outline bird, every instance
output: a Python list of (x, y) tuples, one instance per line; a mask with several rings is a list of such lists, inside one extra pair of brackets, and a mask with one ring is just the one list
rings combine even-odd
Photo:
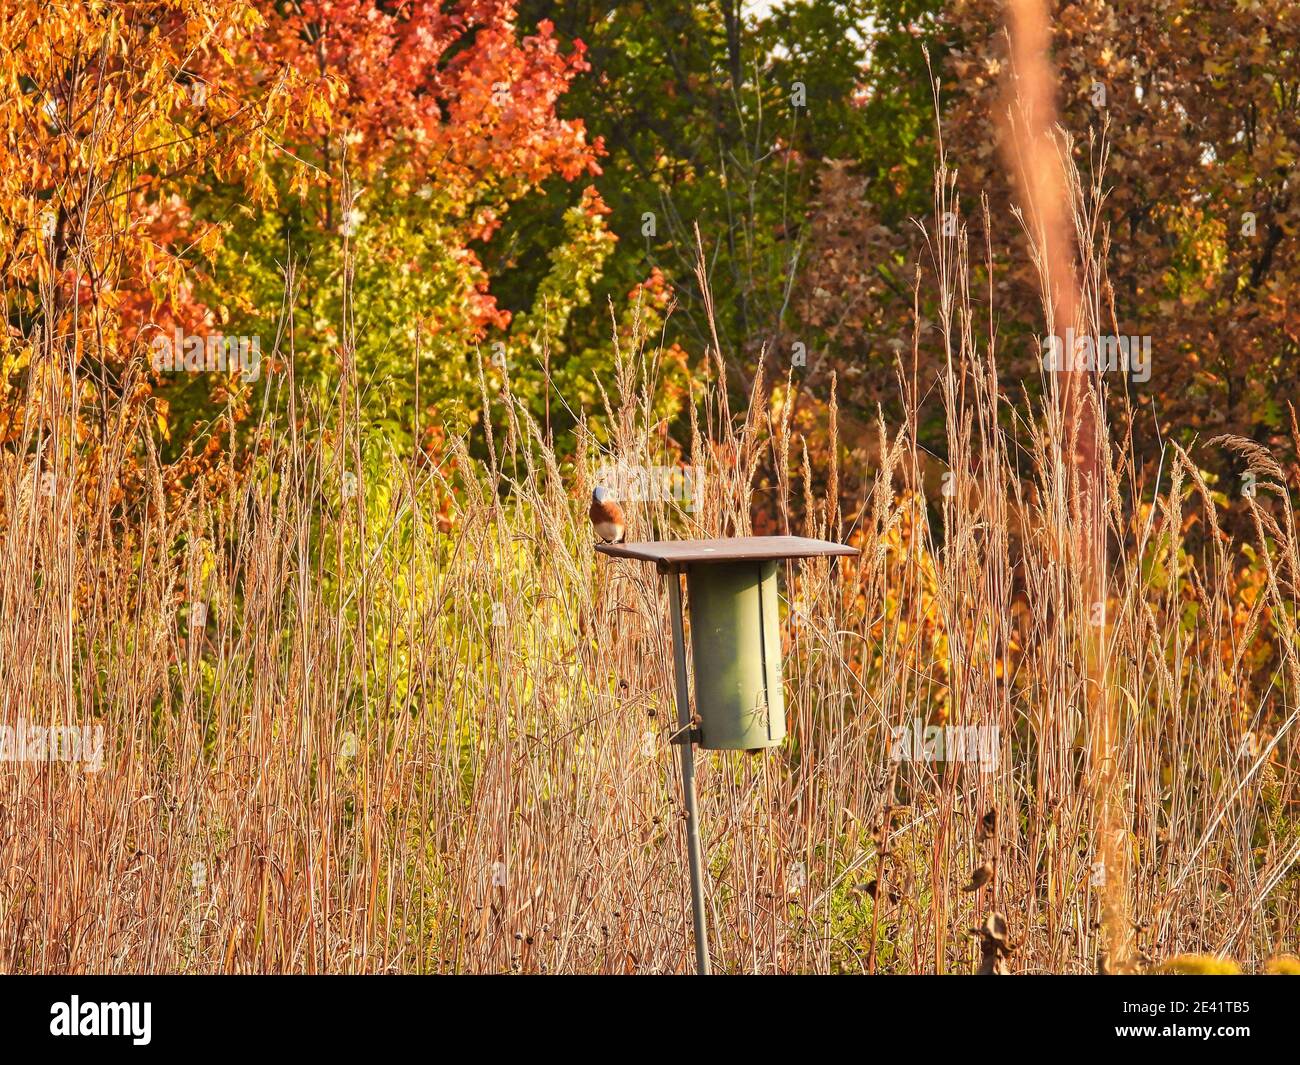
[(960, 890), (966, 892), (978, 891), (992, 879), (994, 871), (993, 862), (984, 862), (972, 871), (969, 882)]
[(596, 533), (604, 542), (615, 543), (622, 541), (625, 533), (625, 520), (624, 515), (611, 490), (602, 486), (598, 486), (593, 489), (589, 516)]
[[(874, 900), (878, 900), (882, 892), (877, 878), (866, 882), (855, 885), (854, 890), (870, 897)], [(891, 887), (884, 892), (891, 904), (897, 904), (901, 898), (900, 893)]]

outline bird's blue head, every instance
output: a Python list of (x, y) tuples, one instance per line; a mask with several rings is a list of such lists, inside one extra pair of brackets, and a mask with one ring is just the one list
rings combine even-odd
[(609, 489), (603, 486), (597, 486), (593, 489), (592, 496), (593, 502), (597, 504), (605, 504), (603, 503), (614, 501), (615, 497), (613, 492)]

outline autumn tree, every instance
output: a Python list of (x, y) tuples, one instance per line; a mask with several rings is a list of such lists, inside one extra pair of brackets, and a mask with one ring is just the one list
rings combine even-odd
[[(294, 369), (294, 380), (327, 402), (346, 363), (356, 372), (368, 423), (395, 436), (455, 432), (467, 427), (479, 402), (477, 368), (483, 358), (491, 388), (512, 387), (544, 408), (546, 372), (592, 382), (580, 365), (609, 355), (564, 340), (614, 244), (600, 196), (585, 183), (598, 174), (601, 149), (580, 118), (562, 117), (555, 105), (587, 65), (581, 40), (563, 44), (545, 20), (521, 33), (512, 3), (474, 0), (448, 5), (341, 2), (173, 3), (15, 4), (2, 22), (5, 162), (0, 167), (0, 256), (5, 264), (9, 333), (3, 353), (3, 434), (11, 439), (31, 420), (34, 364), (65, 375), (74, 366), (86, 399), (129, 387), (178, 456), (203, 433), (226, 434), (251, 411), (257, 384), (231, 374), (159, 374), (149, 367), (148, 344), (157, 335), (252, 335), (262, 340), (268, 373)], [(545, 184), (549, 201), (563, 200), (561, 229), (535, 259), (543, 265), (527, 301), (507, 306), (494, 293), (492, 247), (505, 218)], [(75, 354), (72, 362), (41, 358), (56, 341)], [(620, 301), (654, 273), (648, 268), (619, 292)]]
[[(148, 4), (14, 3), (0, 20), (0, 140), (0, 261), (3, 265), (8, 332), (0, 345), (0, 442), (60, 429), (46, 417), (58, 397), (94, 406), (129, 387), (132, 401), (147, 401), (152, 386), (141, 374), (128, 378), (134, 347), (147, 322), (165, 329), (175, 320), (200, 321), (206, 310), (197, 298), (192, 262), (217, 247), (219, 231), (196, 220), (183, 190), (207, 173), (240, 184), (252, 203), (269, 192), (259, 175), (261, 156), (290, 109), (313, 114), (319, 100), (283, 68), (267, 67), (254, 97), (234, 92), (228, 57), (260, 23), (257, 11), (235, 0), (166, 0)], [(75, 435), (65, 423), (62, 443), (67, 446)], [(200, 65), (212, 71), (207, 81), (196, 74)], [(165, 429), (166, 407), (157, 408)]]
[[(1136, 411), (1135, 434), (1149, 459), (1158, 453), (1157, 426), (1184, 442), (1222, 432), (1239, 433), (1286, 450), (1290, 419), (1286, 400), (1297, 393), (1296, 360), (1300, 326), (1294, 299), (1300, 205), (1294, 193), (1300, 145), (1299, 79), (1300, 17), (1293, 5), (1277, 1), (1246, 6), (1218, 0), (1200, 5), (1053, 4), (1052, 57), (1059, 77), (1058, 108), (1081, 174), (1103, 173), (1108, 281), (1107, 328), (1118, 334), (1152, 337), (1152, 376), (1148, 383), (1107, 375), (1113, 396), (1126, 393)], [(941, 120), (949, 161), (956, 168), (973, 248), (993, 243), (993, 299), (1002, 337), (1000, 361), (1007, 386), (1035, 391), (1040, 377), (1038, 282), (1019, 227), (1009, 213), (1016, 200), (998, 144), (1005, 106), (1000, 87), (1008, 57), (999, 2), (968, 0), (943, 11), (933, 35), (951, 48), (934, 70), (941, 83)], [(881, 216), (880, 197), (866, 179), (871, 161), (848, 158), (825, 169), (812, 227), (813, 263), (794, 301), (799, 315), (823, 331), (836, 351), (832, 363), (848, 373), (868, 335), (911, 341), (912, 293), (901, 294), (871, 268), (878, 261), (926, 265), (916, 228)], [(892, 385), (884, 366), (868, 365), (857, 401), (885, 398)], [(922, 285), (921, 365), (933, 367), (938, 350), (926, 326)], [(990, 197), (990, 229), (977, 205), (981, 193)]]
[[(485, 361), (494, 389), (514, 376), (516, 390), (543, 393), (533, 340), (511, 325), (515, 310), (498, 302), (485, 258), (507, 214), (550, 178), (560, 183), (571, 207), (556, 246), (546, 249), (552, 271), (573, 281), (600, 268), (608, 244), (600, 199), (577, 183), (599, 172), (600, 143), (589, 138), (582, 120), (559, 117), (555, 104), (586, 63), (581, 41), (563, 47), (547, 22), (528, 35), (517, 32), (512, 3), (470, 2), (446, 6), (307, 3), (261, 5), (265, 21), (238, 64), (252, 93), (264, 70), (284, 63), (302, 79), (319, 79), (330, 88), (331, 109), (297, 123), (270, 174), (279, 195), (272, 210), (248, 210), (238, 186), (215, 183), (198, 196), (204, 218), (232, 219), (214, 292), (240, 329), (276, 335), (286, 261), (295, 262), (290, 342), (298, 379), (328, 397), (345, 359), (355, 360), (368, 422), (397, 442), (416, 432), (438, 436), (466, 428), (478, 406), (478, 361)], [(583, 299), (582, 285), (552, 286), (547, 312), (557, 328)], [(345, 288), (355, 310), (355, 335), (345, 335)], [(413, 403), (417, 387), (423, 400), (418, 431)]]

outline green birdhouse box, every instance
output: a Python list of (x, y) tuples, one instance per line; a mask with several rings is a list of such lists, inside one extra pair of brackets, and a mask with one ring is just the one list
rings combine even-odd
[(707, 564), (688, 568), (687, 581), (696, 713), (700, 716), (700, 743), (704, 748), (754, 750), (778, 745), (786, 734), (782, 678), (776, 561), (763, 561)]
[[(596, 550), (609, 556), (654, 562), (667, 582), (671, 612), (678, 727), (674, 740), (679, 745), (697, 971), (704, 976), (711, 972), (704, 889), (705, 874), (700, 842), (694, 771), (694, 743), (706, 749), (761, 750), (777, 746), (786, 734), (782, 680), (776, 564), (782, 559), (858, 555), (857, 549), (831, 542), (788, 536), (598, 544)], [(696, 714), (691, 713), (681, 579), (685, 573), (691, 621), (691, 657), (694, 666)]]
[[(826, 541), (790, 536), (772, 536), (709, 540), (660, 541), (598, 545), (597, 550), (608, 555), (655, 562), (660, 571), (676, 582), (681, 573), (686, 575), (697, 725), (694, 738), (703, 749), (757, 751), (779, 745), (786, 733), (782, 674), (777, 571), (779, 559), (858, 554), (857, 549)], [(680, 609), (674, 609), (674, 627), (680, 628)], [(683, 633), (673, 632), (678, 647), (682, 646)], [(678, 677), (680, 692), (685, 678)]]

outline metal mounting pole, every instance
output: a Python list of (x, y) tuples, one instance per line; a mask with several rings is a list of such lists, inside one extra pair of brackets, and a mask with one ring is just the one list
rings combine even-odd
[(689, 862), (697, 971), (698, 975), (711, 975), (711, 966), (708, 946), (706, 914), (704, 906), (703, 875), (699, 836), (697, 801), (694, 777), (694, 759), (693, 750), (694, 728), (689, 702), (685, 641), (681, 596), (680, 574), (670, 571), (664, 574), (670, 586), (670, 602), (673, 633), (676, 698), (678, 712), (679, 740)]

